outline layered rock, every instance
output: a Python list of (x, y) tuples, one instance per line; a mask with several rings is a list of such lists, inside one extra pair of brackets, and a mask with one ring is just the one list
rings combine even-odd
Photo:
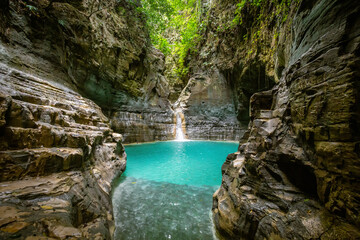
[(247, 122), (240, 123), (236, 116), (236, 106), (235, 106), (233, 93), (223, 76), (217, 72), (217, 76), (207, 77), (206, 75), (200, 74), (196, 75), (190, 79), (187, 85), (182, 92), (179, 99), (175, 104), (175, 108), (179, 108), (183, 111), (187, 138), (192, 139), (221, 140), (239, 140), (245, 131)]
[(0, 238), (40, 239), (47, 237), (58, 239), (76, 238), (81, 239), (111, 239), (114, 228), (110, 195), (112, 180), (125, 169), (126, 159), (120, 135), (110, 129), (109, 122), (96, 104), (63, 85), (55, 83), (0, 64), (0, 113), (1, 119), (0, 132), (0, 182), (0, 206), (2, 214), (0, 218)]
[[(112, 180), (124, 171), (126, 161), (122, 144), (124, 140), (120, 134), (113, 132), (112, 128), (126, 135), (125, 141), (148, 141), (173, 138), (174, 130), (173, 114), (168, 100), (169, 88), (163, 76), (163, 55), (155, 49), (151, 48), (142, 15), (135, 9), (139, 6), (135, 2), (86, 0), (80, 1), (37, 1), (1, 1), (0, 6), (0, 179), (1, 203), (0, 238), (40, 239), (44, 237), (62, 239), (70, 238), (91, 239), (111, 239), (114, 228), (110, 196)], [(134, 118), (135, 114), (141, 114), (141, 122)], [(137, 129), (143, 123), (143, 128)]]
[(163, 75), (164, 69), (164, 55), (153, 47), (150, 52), (151, 53), (147, 58), (151, 72), (147, 75), (142, 87), (140, 88), (141, 92), (141, 96), (137, 100), (128, 98), (127, 100), (111, 107), (103, 107), (108, 110), (104, 112), (108, 115), (111, 120), (111, 127), (117, 132), (122, 133), (124, 142), (128, 143), (135, 142), (145, 142), (161, 140), (169, 140), (174, 139), (175, 124), (174, 119), (174, 113), (168, 99), (170, 92), (169, 85), (166, 79)]
[(229, 155), (222, 169), (223, 179), (221, 187), (214, 195), (213, 211), (215, 224), (220, 233), (230, 239), (358, 239), (360, 235), (358, 215), (359, 205), (359, 153), (359, 85), (357, 79), (359, 75), (359, 45), (360, 41), (359, 16), (359, 5), (351, 1), (339, 1), (319, 0), (315, 2), (303, 1), (292, 23), (292, 36), (283, 42), (275, 56), (286, 68), (278, 84), (272, 91), (255, 94), (251, 100), (251, 122), (249, 130), (239, 147), (239, 152)]
[(111, 128), (118, 132), (123, 132), (124, 141), (125, 143), (138, 142), (163, 141), (174, 139), (174, 125), (173, 110), (165, 110), (161, 111), (159, 108), (156, 112), (152, 109), (147, 111), (141, 108), (137, 111), (133, 109), (126, 111), (116, 111), (111, 114)]
[(246, 130), (249, 122), (249, 100), (252, 94), (259, 91), (269, 89), (274, 85), (275, 73), (273, 69), (275, 63), (271, 58), (274, 45), (275, 43), (272, 38), (272, 33), (276, 31), (276, 17), (269, 14), (269, 9), (274, 10), (274, 5), (266, 1), (261, 3), (265, 10), (260, 14), (269, 21), (258, 25), (254, 24), (259, 14), (259, 8), (251, 8), (244, 13), (244, 22), (248, 25), (233, 25), (237, 3), (231, 0), (219, 1), (202, 1), (202, 29), (200, 43), (198, 44), (196, 53), (189, 56), (187, 64), (190, 72), (190, 80), (178, 99), (184, 110), (187, 131), (190, 138), (201, 139), (226, 140), (239, 140)]
[[(154, 115), (154, 118), (161, 118), (165, 113), (169, 114), (155, 128), (155, 134), (152, 128), (143, 128), (140, 134), (146, 136), (151, 136), (150, 140), (168, 138), (173, 138), (173, 131), (174, 123), (169, 124), (168, 118), (173, 117), (168, 99), (169, 89), (167, 82), (163, 75), (164, 67), (163, 54), (151, 47), (142, 14), (137, 9), (139, 3), (113, 0), (107, 1), (92, 0), (72, 1), (29, 1), (15, 0), (2, 3), (0, 18), (0, 61), (26, 72), (35, 73), (40, 77), (64, 84), (97, 103), (112, 120), (112, 112), (125, 111), (131, 113), (145, 112)], [(126, 136), (139, 133), (133, 132), (133, 128), (121, 127), (122, 133)], [(118, 118), (115, 113), (113, 121), (119, 125)], [(128, 138), (134, 140), (143, 141), (135, 136)], [(146, 124), (158, 124), (149, 120)], [(137, 125), (136, 121), (128, 124)], [(127, 137), (123, 140), (128, 141)]]

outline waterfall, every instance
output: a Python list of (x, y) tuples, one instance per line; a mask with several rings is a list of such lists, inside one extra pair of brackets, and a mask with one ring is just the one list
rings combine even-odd
[(175, 140), (182, 141), (185, 139), (182, 127), (182, 121), (181, 114), (180, 116), (181, 111), (176, 111), (176, 133)]

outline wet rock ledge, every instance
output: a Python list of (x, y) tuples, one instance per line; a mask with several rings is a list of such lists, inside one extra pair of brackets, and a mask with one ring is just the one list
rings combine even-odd
[(125, 170), (126, 158), (122, 144), (122, 137), (111, 130), (107, 119), (96, 104), (62, 85), (50, 82), (8, 67), (0, 65), (0, 213), (0, 239), (9, 239), (13, 238), (24, 239), (111, 239), (114, 228), (110, 195), (112, 179)]

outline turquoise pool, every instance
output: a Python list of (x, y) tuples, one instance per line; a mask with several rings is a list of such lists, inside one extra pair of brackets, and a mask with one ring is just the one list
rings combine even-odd
[(238, 143), (232, 142), (186, 141), (182, 142), (174, 141), (129, 145), (125, 147), (127, 154), (127, 169), (117, 182), (113, 194), (113, 205), (116, 224), (115, 239), (121, 240), (140, 239), (148, 240), (173, 239), (214, 239), (213, 228), (211, 220), (212, 195), (221, 184), (221, 167), (227, 155), (237, 150)]

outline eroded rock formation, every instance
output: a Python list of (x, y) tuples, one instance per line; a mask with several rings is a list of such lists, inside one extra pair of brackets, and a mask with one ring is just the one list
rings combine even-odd
[[(1, 8), (0, 21), (1, 38), (0, 47), (0, 61), (8, 65), (53, 81), (64, 84), (90, 99), (100, 106), (119, 132), (124, 134), (124, 141), (151, 141), (157, 139), (173, 139), (174, 123), (169, 121), (173, 116), (168, 98), (170, 91), (166, 80), (162, 74), (164, 70), (164, 57), (162, 53), (151, 47), (143, 16), (137, 10), (138, 4), (115, 0), (107, 1), (92, 0), (74, 1), (27, 1), (17, 0), (3, 3), (6, 7)], [(137, 119), (134, 115), (142, 115), (141, 120)], [(125, 126), (123, 119), (127, 122)]]
[(189, 81), (187, 85), (184, 89), (175, 105), (183, 110), (186, 128), (186, 134), (189, 139), (224, 140), (239, 140), (245, 131), (246, 126), (246, 121), (241, 124), (236, 117), (233, 93), (226, 80), (221, 74), (217, 73), (211, 77), (201, 74), (193, 76)]
[[(243, 23), (226, 28), (234, 16), (237, 1), (203, 1), (203, 20), (208, 21), (196, 56), (189, 56), (190, 79), (174, 107), (183, 110), (187, 136), (192, 139), (233, 140), (243, 136), (238, 153), (229, 155), (223, 167), (223, 183), (214, 196), (214, 221), (220, 233), (230, 239), (355, 239), (360, 237), (358, 213), (359, 209), (360, 103), (359, 84), (360, 54), (359, 5), (354, 1), (307, 0), (295, 1), (277, 8), (273, 1), (263, 1), (263, 7), (246, 7), (247, 15), (242, 17)], [(0, 4), (0, 210), (0, 238), (40, 239), (45, 238), (58, 238), (111, 239), (113, 228), (111, 202), (109, 197), (112, 179), (124, 170), (126, 161), (122, 142), (136, 142), (174, 139), (175, 117), (169, 102), (169, 87), (164, 75), (164, 56), (150, 46), (147, 32), (136, 2), (88, 0), (30, 0), (2, 0)], [(262, 15), (268, 20), (256, 25)], [(251, 127), (245, 132), (249, 119)], [(251, 111), (249, 115), (249, 99), (251, 103)]]
[(303, 1), (293, 19), (291, 36), (281, 42), (275, 57), (286, 67), (278, 84), (273, 90), (256, 94), (251, 97), (251, 124), (239, 147), (239, 152), (229, 155), (222, 169), (223, 179), (221, 187), (214, 195), (213, 209), (215, 224), (220, 233), (230, 239), (356, 239), (360, 237), (358, 212), (359, 208), (359, 129), (359, 103), (360, 31), (359, 4), (352, 1), (339, 1), (319, 0), (317, 1)]
[(0, 114), (1, 118), (0, 133), (0, 206), (1, 211), (0, 222), (0, 238), (40, 239), (45, 236), (61, 239), (73, 238), (96, 239), (110, 239), (114, 230), (110, 194), (112, 180), (125, 169), (126, 157), (122, 143), (121, 135), (113, 132), (110, 128), (108, 119), (103, 115), (99, 107), (91, 101), (82, 97), (77, 93), (66, 87), (0, 64)]
[[(249, 100), (252, 94), (259, 91), (270, 89), (274, 84), (275, 75), (274, 68), (274, 62), (271, 58), (272, 54), (271, 50), (272, 36), (274, 29), (262, 28), (259, 32), (261, 36), (261, 44), (249, 48), (255, 40), (251, 37), (259, 30), (251, 23), (256, 22), (255, 12), (245, 12), (244, 17), (244, 25), (231, 27), (237, 4), (232, 0), (216, 1), (202, 1), (202, 25), (206, 26), (201, 34), (201, 40), (197, 47), (199, 51), (189, 56), (188, 65), (190, 72), (190, 80), (180, 95), (178, 102), (183, 108), (188, 136), (193, 139), (232, 140), (240, 140), (247, 128), (249, 120)], [(272, 8), (271, 4), (265, 1), (264, 9)], [(273, 22), (277, 22), (273, 15)], [(248, 40), (243, 39), (247, 36)]]
[[(114, 228), (110, 196), (112, 180), (125, 170), (126, 157), (122, 144), (123, 140), (121, 135), (112, 131), (110, 121), (100, 107), (108, 112), (122, 103), (130, 103), (135, 99), (146, 100), (143, 88), (139, 87), (152, 72), (154, 79), (160, 78), (161, 72), (149, 69), (157, 65), (161, 55), (147, 46), (147, 35), (139, 16), (132, 14), (136, 7), (127, 3), (114, 1), (20, 1), (1, 1), (0, 16), (0, 190), (0, 219), (0, 238), (37, 239), (49, 238), (60, 239), (78, 238), (83, 239), (111, 239)], [(158, 108), (168, 109), (168, 103), (163, 99), (166, 85), (159, 84), (145, 88), (152, 93)], [(160, 85), (165, 89), (158, 90)]]
[(136, 100), (134, 99), (125, 98), (125, 101), (114, 104), (110, 104), (111, 107), (103, 107), (108, 116), (110, 116), (112, 129), (117, 132), (122, 133), (125, 142), (138, 142), (161, 141), (174, 139), (175, 124), (174, 119), (174, 113), (168, 99), (170, 92), (169, 86), (167, 80), (163, 75), (164, 69), (164, 56), (160, 51), (153, 48), (151, 48), (145, 62), (149, 72), (148, 74), (143, 76), (143, 84), (140, 88), (141, 94)]

